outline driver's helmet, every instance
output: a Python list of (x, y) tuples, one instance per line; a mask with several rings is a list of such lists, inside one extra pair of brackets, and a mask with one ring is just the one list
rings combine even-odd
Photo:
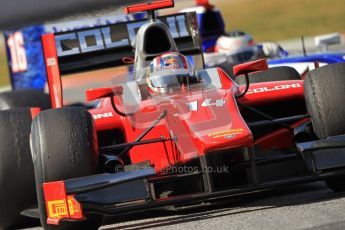
[(249, 34), (241, 31), (233, 31), (218, 37), (215, 48), (215, 52), (222, 53), (226, 54), (229, 62), (236, 63), (240, 63), (245, 62), (256, 59), (258, 55), (258, 50), (257, 45)]
[(160, 93), (168, 93), (174, 90), (179, 89), (184, 85), (189, 85), (198, 82), (198, 79), (195, 74), (195, 69), (189, 59), (183, 55), (179, 53), (173, 52), (169, 52), (154, 58), (149, 66), (148, 73), (146, 78), (149, 89), (153, 92)]

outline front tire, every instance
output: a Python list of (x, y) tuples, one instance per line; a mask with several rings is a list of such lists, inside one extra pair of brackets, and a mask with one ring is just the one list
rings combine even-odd
[[(318, 68), (309, 72), (304, 84), (306, 105), (310, 115), (314, 132), (319, 139), (324, 139), (331, 136), (341, 135), (345, 134), (345, 121), (344, 123), (345, 111), (345, 63), (337, 63)], [(325, 180), (327, 186), (336, 192), (345, 191), (345, 176), (341, 176), (331, 177)]]
[(97, 173), (97, 160), (96, 149), (97, 147), (91, 114), (86, 109), (79, 107), (65, 107), (67, 108), (47, 110), (40, 113), (33, 122), (31, 134), (31, 148), (34, 165), (36, 182), (38, 204), (40, 211), (40, 218), (42, 226), (46, 229), (97, 229), (101, 223), (101, 219), (97, 217), (92, 218), (90, 215), (87, 220), (82, 222), (63, 222), (58, 226), (48, 225), (46, 222), (47, 218), (43, 190), (43, 183), (48, 182), (62, 180), (92, 175)]

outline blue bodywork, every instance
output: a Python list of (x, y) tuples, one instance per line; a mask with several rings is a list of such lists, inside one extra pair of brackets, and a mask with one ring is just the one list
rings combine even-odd
[(6, 50), (8, 59), (12, 88), (15, 89), (38, 89), (43, 90), (46, 80), (46, 75), (45, 66), (43, 58), (43, 53), (41, 43), (41, 35), (45, 32), (44, 25), (39, 25), (20, 29), (22, 30), (4, 31), (5, 41), (9, 41), (10, 38), (14, 33), (19, 32), (23, 37), (24, 42), (23, 45), (25, 52), (27, 68), (21, 71), (17, 71), (15, 72), (12, 70), (13, 60), (11, 53), (10, 47), (6, 45)]
[(220, 11), (219, 11), (215, 9), (214, 10), (210, 10), (205, 12), (206, 13), (197, 13), (198, 24), (199, 26), (199, 31), (202, 38), (202, 44), (203, 52), (213, 52), (216, 42), (219, 37), (225, 33), (225, 24), (222, 16)]
[(306, 56), (290, 56), (278, 59), (270, 60), (269, 60), (268, 64), (275, 64), (294, 63), (309, 62), (313, 62), (315, 61), (329, 64), (341, 62), (345, 62), (344, 55), (345, 57), (345, 52), (335, 52), (331, 53), (323, 53), (309, 54)]

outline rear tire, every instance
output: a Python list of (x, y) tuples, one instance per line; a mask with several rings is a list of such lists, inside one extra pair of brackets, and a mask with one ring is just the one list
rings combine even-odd
[(12, 109), (16, 108), (25, 107), (39, 107), (43, 109), (47, 109), (51, 107), (51, 105), (49, 95), (37, 90), (19, 90), (15, 91), (12, 91), (0, 93), (0, 110)]
[(98, 216), (88, 216), (86, 221), (78, 222), (63, 222), (58, 226), (48, 225), (46, 222), (47, 218), (43, 192), (43, 183), (48, 182), (62, 180), (92, 175), (97, 173), (97, 163), (95, 134), (93, 128), (93, 123), (91, 115), (86, 109), (79, 107), (68, 107), (60, 109), (47, 110), (40, 113), (33, 121), (31, 135), (31, 148), (35, 171), (36, 184), (38, 204), (40, 211), (40, 218), (42, 226), (46, 229), (96, 229), (100, 226), (102, 219)]
[(35, 180), (34, 182), (33, 164), (31, 159), (29, 139), (31, 123), (32, 120), (30, 110), (26, 108), (21, 109), (0, 111), (0, 138), (1, 142), (0, 147), (0, 229), (8, 228), (14, 225), (20, 218), (20, 212), (36, 203)]
[[(305, 97), (306, 105), (310, 115), (314, 132), (319, 139), (324, 139), (330, 136), (342, 135), (345, 134), (345, 121), (344, 123), (345, 111), (345, 63), (337, 63), (318, 68), (308, 73), (304, 86), (305, 90)], [(345, 191), (345, 175), (343, 176), (338, 176), (329, 178), (325, 180), (326, 183), (329, 188), (337, 192), (341, 191)]]
[[(254, 83), (269, 82), (274, 81), (295, 80), (302, 80), (299, 74), (294, 68), (286, 66), (280, 66), (278, 67), (274, 67), (264, 71), (256, 72), (249, 74), (249, 80), (250, 84)], [(244, 85), (242, 84), (246, 84), (245, 78), (241, 77), (237, 77), (235, 81), (239, 84)]]

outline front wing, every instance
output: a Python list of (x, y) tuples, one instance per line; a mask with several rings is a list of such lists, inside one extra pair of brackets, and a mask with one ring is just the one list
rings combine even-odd
[[(210, 173), (206, 171), (197, 171), (186, 173), (158, 173), (151, 167), (142, 167), (134, 170), (110, 174), (102, 174), (56, 182), (50, 182), (43, 185), (48, 218), (46, 223), (57, 225), (62, 221), (77, 221), (86, 219), (88, 213), (98, 213), (106, 215), (113, 215), (121, 213), (138, 211), (172, 205), (188, 205), (188, 203), (198, 202), (260, 190), (268, 189), (289, 184), (322, 180), (328, 177), (345, 174), (345, 135), (333, 137), (327, 139), (301, 143), (297, 143), (298, 152), (294, 155), (287, 153), (284, 157), (256, 158), (254, 148), (247, 148), (249, 158), (241, 161), (236, 167), (242, 167), (248, 174), (249, 179), (247, 183), (240, 186), (227, 187), (222, 189), (216, 187)], [(305, 170), (302, 175), (271, 179), (265, 179), (260, 168), (279, 163), (283, 165), (287, 162), (296, 160), (303, 163)], [(158, 196), (157, 191), (163, 185), (172, 184), (177, 185), (184, 181), (199, 189), (189, 189), (171, 196)], [(200, 157), (199, 162), (203, 168), (207, 168), (209, 163), (205, 157)]]

